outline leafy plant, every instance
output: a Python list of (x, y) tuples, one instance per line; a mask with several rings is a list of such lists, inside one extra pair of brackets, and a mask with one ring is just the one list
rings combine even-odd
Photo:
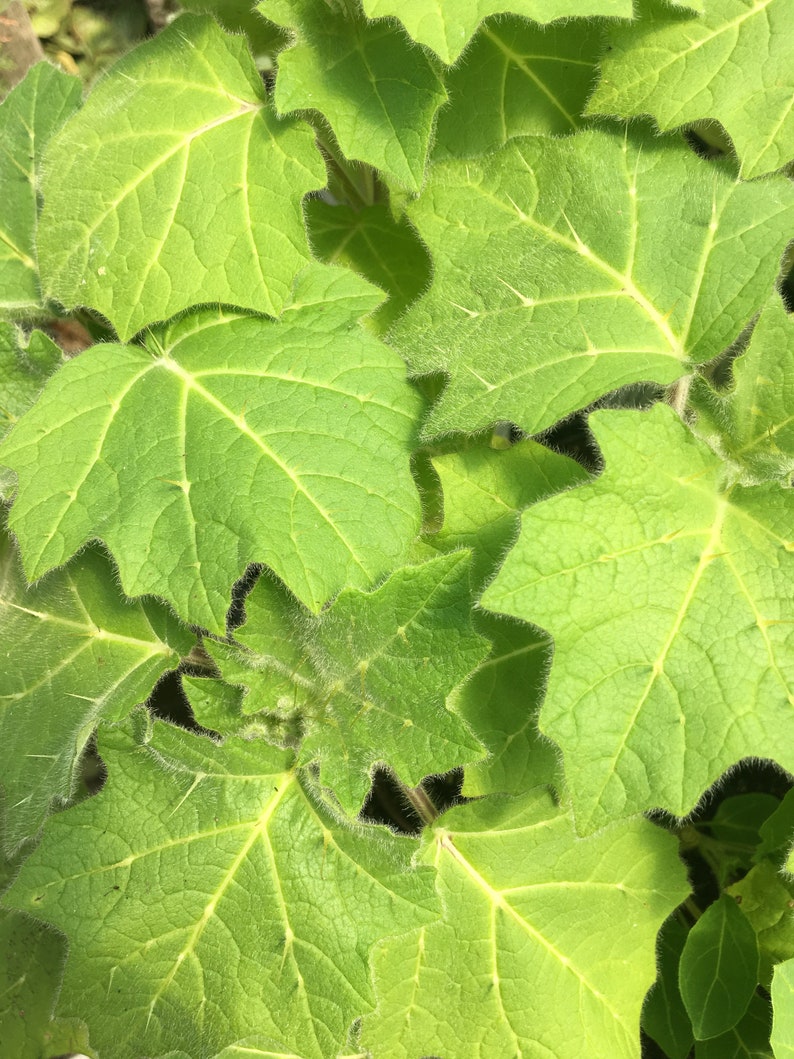
[[(794, 622), (793, 607), (794, 336), (787, 244), (794, 229), (791, 21), (789, 0), (624, 0), (434, 3), (429, 0), (265, 0), (254, 15), (236, 0), (200, 0), (155, 37), (133, 48), (83, 98), (78, 80), (42, 63), (0, 106), (4, 214), (0, 226), (0, 488), (5, 499), (0, 566), (2, 793), (0, 1032), (3, 1055), (47, 1059), (73, 1051), (115, 1059), (350, 1059), (580, 1059), (794, 1056)], [(86, 329), (90, 347), (71, 357), (55, 341), (67, 325)]]

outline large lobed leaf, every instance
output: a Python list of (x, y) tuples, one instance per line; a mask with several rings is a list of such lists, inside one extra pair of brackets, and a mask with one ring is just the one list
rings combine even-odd
[(318, 109), (331, 126), (346, 157), (376, 166), (413, 192), (420, 187), (435, 114), (447, 97), (442, 83), (430, 58), (407, 37), (402, 27), (387, 22), (369, 23), (358, 11), (358, 0), (347, 4), (317, 4), (315, 0), (268, 0), (258, 8), (269, 19), (295, 32), (293, 44), (279, 55), (275, 97), (276, 106), (283, 112), (305, 109)]
[(594, 130), (558, 141), (538, 136), (513, 139), (504, 148), (476, 161), (446, 160), (433, 166), (423, 192), (407, 210), (435, 260), (435, 275), (429, 291), (396, 325), (390, 337), (416, 373), (445, 372), (450, 383), (427, 421), (427, 434), (468, 429), (508, 419), (533, 433), (618, 386), (645, 380), (667, 383), (722, 351), (750, 320), (773, 283), (794, 216), (794, 188), (782, 178), (749, 184), (737, 182), (723, 167), (707, 166), (681, 143), (642, 134), (618, 135)]
[(35, 247), (38, 214), (37, 191), (44, 152), (50, 139), (64, 121), (80, 105), (81, 89), (79, 80), (42, 61), (31, 69), (26, 76), (4, 99), (0, 108), (0, 184), (3, 196), (3, 214), (0, 223), (0, 309), (17, 313), (38, 308), (42, 304)]
[(658, 0), (643, 0), (638, 5), (638, 21), (630, 25), (616, 24), (609, 34), (610, 46), (602, 61), (602, 77), (587, 112), (628, 116), (651, 113), (664, 131), (699, 119), (718, 120), (724, 125), (736, 146), (745, 179), (780, 168), (794, 157), (794, 72), (794, 35), (790, 32), (794, 8), (790, 0), (707, 0), (703, 16), (694, 19), (691, 12), (672, 9)]
[(367, 954), (376, 941), (434, 918), (430, 872), (408, 870), (414, 844), (377, 828), (357, 828), (333, 819), (292, 766), (292, 755), (257, 742), (230, 740), (223, 746), (161, 723), (149, 734), (140, 717), (137, 734), (120, 727), (100, 733), (99, 750), (109, 769), (108, 786), (96, 797), (50, 819), (44, 838), (4, 899), (7, 906), (24, 910), (64, 931), (71, 945), (59, 1007), (89, 1020), (93, 1046), (117, 1059), (131, 1059), (178, 1050), (192, 1056), (211, 1055), (253, 1033), (267, 1037), (279, 1053), (297, 1052), (303, 1059), (326, 1059), (342, 1049), (351, 1019), (374, 1007)]
[(302, 195), (324, 184), (323, 168), (309, 129), (275, 117), (243, 38), (227, 35), (209, 17), (186, 15), (119, 61), (50, 145), (42, 188), (44, 203), (39, 236), (39, 260), (46, 292), (67, 306), (88, 305), (106, 315), (124, 340), (146, 325), (203, 302), (224, 302), (278, 315), (288, 297), (294, 277), (309, 259), (301, 213)]
[(9, 523), (19, 539), (26, 572), (31, 580), (60, 564), (90, 539), (102, 538), (116, 558), (125, 593), (164, 595), (185, 620), (223, 632), (231, 587), (250, 561), (267, 562), (308, 606), (316, 610), (345, 584), (366, 585), (396, 563), (419, 526), (419, 504), (408, 465), (419, 404), (398, 357), (357, 325), (357, 318), (379, 302), (379, 294), (351, 273), (316, 265), (303, 276), (290, 308), (280, 322), (208, 311), (186, 319), (150, 341), (151, 347), (97, 345), (69, 363), (49, 382), (35, 407), (21, 419), (0, 448), (0, 462), (17, 472), (19, 486)]
[(594, 430), (606, 460), (606, 471), (595, 482), (551, 499), (525, 512), (521, 537), (483, 599), (484, 605), (547, 627), (555, 640), (555, 656), (540, 728), (560, 745), (579, 830), (588, 832), (618, 818), (659, 805), (682, 816), (727, 767), (750, 754), (774, 758), (787, 769), (793, 767), (794, 635), (789, 602), (794, 546), (791, 542), (794, 493), (775, 484), (723, 487), (724, 464), (688, 431), (666, 404), (647, 413), (612, 411), (593, 416)]
[(528, 0), (419, 0), (363, 0), (364, 11), (371, 18), (392, 16), (400, 19), (414, 39), (434, 50), (445, 63), (455, 63), (482, 20), (490, 15), (500, 13), (514, 13), (541, 23), (576, 17), (611, 16), (630, 18), (632, 14), (632, 0)]
[(160, 675), (178, 664), (180, 656), (188, 653), (195, 639), (162, 607), (149, 600), (130, 605), (118, 591), (111, 565), (95, 548), (84, 552), (70, 564), (29, 588), (24, 578), (16, 549), (3, 529), (0, 539), (0, 641), (4, 646), (4, 663), (0, 679), (0, 743), (3, 748), (3, 768), (0, 783), (6, 806), (5, 842), (10, 849), (39, 830), (53, 801), (72, 796), (79, 779), (81, 757), (99, 722), (123, 719), (135, 705), (147, 699)]
[(639, 1059), (639, 1018), (644, 994), (655, 975), (655, 937), (661, 923), (688, 891), (671, 838), (642, 819), (622, 824), (585, 841), (575, 839), (569, 819), (545, 793), (535, 792), (518, 799), (490, 798), (447, 812), (425, 836), (422, 861), (433, 865), (444, 908), (443, 919), (403, 937), (386, 940), (375, 953), (375, 969), (379, 1003), (376, 1013), (365, 1020), (362, 1040), (379, 1059), (415, 1059), (420, 1056), (468, 1059), (473, 1056), (553, 1056), (557, 1059)]

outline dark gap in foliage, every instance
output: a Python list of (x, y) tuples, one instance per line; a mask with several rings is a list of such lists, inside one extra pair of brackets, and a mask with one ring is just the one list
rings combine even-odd
[[(417, 836), (425, 825), (407, 795), (403, 786), (388, 768), (378, 768), (374, 770), (372, 785), (358, 817), (366, 823), (385, 824), (401, 833)], [(461, 796), (464, 775), (462, 767), (447, 773), (425, 777), (419, 785), (430, 800), (439, 815), (454, 805), (466, 802)]]
[(203, 727), (196, 722), (191, 706), (182, 686), (179, 670), (170, 670), (162, 675), (156, 684), (146, 704), (152, 716), (157, 719), (163, 720), (195, 733), (217, 738), (217, 733)]
[(534, 440), (555, 452), (575, 460), (591, 474), (597, 474), (602, 466), (601, 456), (593, 436), (589, 429), (587, 411), (579, 411), (555, 424), (546, 430), (534, 436)]
[(232, 601), (226, 616), (226, 625), (227, 633), (230, 634), (245, 623), (246, 619), (245, 604), (245, 599), (256, 583), (264, 568), (261, 564), (250, 564), (246, 569), (243, 575), (234, 584), (232, 588)]
[(80, 758), (78, 787), (72, 802), (94, 795), (104, 786), (107, 778), (107, 769), (97, 750), (96, 732), (94, 732), (86, 745)]

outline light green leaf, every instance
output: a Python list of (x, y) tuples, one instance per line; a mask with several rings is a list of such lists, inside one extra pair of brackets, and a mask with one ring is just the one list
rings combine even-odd
[(3, 196), (3, 213), (0, 222), (0, 311), (19, 313), (39, 307), (41, 302), (35, 244), (38, 211), (37, 190), (43, 153), (51, 137), (63, 122), (80, 105), (81, 89), (79, 80), (42, 61), (30, 69), (26, 77), (9, 93), (0, 106), (0, 186)]
[[(673, 140), (593, 131), (562, 139), (523, 137), (479, 161), (443, 161), (432, 168), (426, 187), (407, 211), (434, 258), (433, 286), (396, 325), (390, 338), (417, 374), (445, 372), (450, 383), (427, 421), (426, 434), (472, 429), (506, 419), (533, 434), (612, 389), (637, 381), (669, 382), (727, 347), (750, 319), (772, 285), (794, 216), (794, 187), (782, 178), (744, 185)], [(676, 254), (660, 255), (659, 246), (675, 246)]]
[(366, 282), (346, 271), (316, 265), (300, 280), (293, 304), (280, 322), (208, 311), (190, 317), (150, 340), (151, 350), (107, 344), (95, 346), (64, 366), (1, 446), (0, 461), (18, 474), (19, 488), (9, 521), (20, 541), (26, 572), (31, 580), (64, 561), (86, 541), (99, 536), (115, 555), (126, 594), (154, 593), (166, 597), (185, 620), (223, 632), (231, 587), (249, 562), (267, 562), (310, 607), (316, 610), (344, 584), (366, 585), (396, 564), (419, 525), (419, 504), (408, 463), (420, 400), (408, 385), (400, 358), (356, 325), (363, 307), (371, 310), (380, 298)]
[(618, 818), (656, 806), (684, 816), (725, 769), (747, 755), (774, 758), (791, 770), (794, 741), (794, 634), (789, 605), (794, 547), (790, 541), (794, 494), (776, 485), (722, 489), (723, 463), (688, 431), (668, 406), (660, 405), (648, 412), (606, 411), (590, 417), (607, 466), (598, 480), (533, 507), (524, 514), (521, 537), (483, 599), (484, 605), (548, 628), (555, 641), (555, 658), (539, 725), (562, 749), (578, 827), (585, 833)]
[(771, 1059), (770, 1034), (772, 1019), (771, 1005), (768, 999), (756, 992), (752, 997), (745, 1013), (736, 1025), (726, 1033), (708, 1040), (695, 1042), (695, 1059)]
[(23, 576), (16, 549), (4, 531), (0, 540), (0, 642), (4, 644), (4, 663), (0, 678), (0, 744), (3, 748), (2, 786), (6, 805), (5, 840), (9, 849), (40, 829), (53, 800), (71, 797), (78, 781), (81, 755), (100, 720), (117, 721), (149, 696), (158, 678), (190, 650), (194, 637), (178, 625), (164, 608), (149, 600), (132, 605), (119, 593), (111, 565), (97, 549), (87, 550), (66, 567), (28, 588)]
[(246, 34), (258, 66), (262, 59), (271, 59), (286, 44), (286, 35), (283, 30), (268, 22), (257, 13), (251, 0), (181, 0), (180, 6), (183, 10), (211, 14), (227, 29)]
[(688, 1059), (694, 1042), (691, 1023), (680, 994), (678, 979), (680, 956), (690, 931), (679, 915), (672, 915), (662, 928), (658, 940), (658, 974), (655, 982), (646, 996), (642, 1011), (642, 1028), (660, 1047), (667, 1059)]
[(491, 653), (464, 685), (455, 692), (451, 701), (455, 709), (491, 754), (485, 761), (474, 763), (466, 768), (462, 794), (468, 798), (493, 793), (519, 794), (539, 785), (563, 786), (558, 749), (537, 731), (538, 716), (552, 655), (552, 644), (547, 634), (530, 625), (485, 612), (475, 612), (475, 629), (493, 643)]
[(446, 84), (450, 102), (439, 114), (434, 151), (435, 157), (476, 155), (501, 146), (512, 137), (528, 134), (560, 134), (574, 132), (581, 123), (580, 117), (591, 89), (597, 60), (603, 47), (603, 24), (576, 19), (545, 27), (518, 17), (505, 17), (481, 26), (466, 54), (465, 60), (449, 71)]
[(588, 474), (573, 460), (528, 438), (502, 450), (495, 449), (481, 439), (462, 451), (434, 457), (433, 463), (442, 487), (444, 499), (444, 521), (440, 530), (425, 537), (433, 547), (446, 552), (464, 547), (473, 551), (472, 578), (477, 592), (492, 578), (518, 535), (521, 512), (531, 505), (588, 480)]
[[(62, 353), (58, 346), (41, 331), (36, 330), (27, 336), (11, 324), (0, 321), (0, 438), (35, 402), (49, 375), (55, 371), (62, 359)], [(0, 467), (0, 496), (8, 494), (13, 486), (13, 476)]]
[(434, 904), (427, 874), (408, 870), (414, 844), (378, 828), (356, 828), (333, 819), (291, 765), (291, 755), (257, 742), (230, 740), (223, 745), (161, 723), (134, 738), (122, 728), (100, 731), (99, 750), (110, 774), (102, 793), (49, 820), (42, 843), (27, 861), (4, 902), (58, 927), (71, 942), (59, 1008), (79, 1013), (91, 1023), (94, 1047), (116, 1059), (133, 1059), (181, 1048), (189, 1055), (209, 1055), (250, 1035), (261, 1034), (307, 1059), (326, 1059), (343, 1047), (349, 1022), (374, 1006), (367, 954), (377, 940), (430, 921)]
[(323, 166), (309, 129), (275, 118), (243, 38), (225, 34), (209, 17), (185, 15), (119, 61), (50, 145), (42, 188), (44, 199), (39, 241), (40, 265), (47, 293), (69, 307), (88, 304), (108, 317), (123, 340), (145, 326), (203, 302), (223, 302), (278, 315), (288, 297), (293, 278), (309, 259), (301, 213), (302, 195), (324, 184)]
[(274, 100), (279, 112), (318, 109), (331, 126), (344, 154), (350, 159), (366, 162), (384, 171), (412, 192), (420, 188), (435, 112), (446, 99), (444, 87), (430, 58), (407, 37), (402, 27), (387, 22), (369, 23), (360, 13), (358, 2), (316, 4), (316, 0), (267, 0), (257, 8), (266, 18), (295, 32), (295, 43), (279, 56)]
[(771, 991), (773, 1010), (773, 1022), (771, 1038), (775, 1059), (792, 1059), (794, 1055), (794, 959), (791, 959), (775, 968)]
[(305, 210), (311, 245), (319, 258), (330, 264), (340, 264), (352, 269), (385, 291), (389, 297), (372, 315), (371, 320), (377, 333), (386, 331), (430, 282), (431, 268), (427, 251), (404, 216), (396, 220), (387, 204), (377, 203), (357, 209), (342, 204), (334, 205), (317, 198), (307, 201)]
[(510, 12), (543, 23), (576, 17), (609, 16), (627, 18), (632, 16), (631, 0), (542, 0), (456, 0), (454, 3), (444, 0), (363, 0), (364, 9), (369, 18), (398, 17), (414, 39), (435, 51), (446, 64), (455, 62), (483, 19), (493, 14)]
[(672, 9), (656, 0), (643, 0), (638, 5), (639, 20), (629, 25), (616, 24), (609, 34), (610, 46), (602, 61), (602, 78), (588, 107), (588, 113), (618, 114), (623, 117), (651, 113), (663, 131), (701, 119), (718, 119), (730, 134), (742, 164), (742, 176), (749, 178), (783, 167), (794, 155), (794, 72), (794, 37), (791, 32), (792, 6), (790, 0), (707, 0), (703, 17), (695, 18), (690, 11)]
[(748, 348), (734, 363), (734, 386), (727, 395), (720, 395), (705, 386), (697, 392), (695, 406), (700, 414), (696, 429), (728, 460), (734, 462), (750, 482), (777, 479), (788, 482), (794, 473), (794, 323), (786, 312), (779, 296), (775, 293), (766, 304), (753, 331)]
[(246, 658), (214, 644), (210, 649), (227, 682), (244, 684), (250, 692), (243, 705), (244, 713), (267, 712), (301, 716), (305, 734), (300, 753), (301, 762), (320, 761), (320, 782), (331, 788), (349, 815), (357, 814), (370, 786), (372, 766), (387, 763), (408, 786), (416, 786), (425, 775), (444, 772), (482, 756), (482, 747), (456, 714), (445, 707), (446, 698), (486, 656), (489, 643), (472, 631), (468, 552), (459, 552), (397, 571), (373, 593), (345, 589), (330, 607), (315, 619), (294, 603), (280, 587), (262, 579), (246, 601), (247, 625), (234, 635), (252, 652)]
[(724, 1033), (736, 1025), (746, 1010), (758, 982), (758, 950), (754, 930), (732, 897), (725, 894), (709, 906), (690, 931), (682, 952), (679, 968), (679, 986), (684, 1004), (692, 1021), (694, 1035), (697, 1040), (705, 1040)]
[[(364, 1020), (362, 1042), (380, 1059), (415, 1059), (420, 1056), (468, 1059), (472, 1056), (553, 1056), (557, 1059), (579, 1059), (583, 1056), (639, 1059), (639, 1019), (643, 997), (655, 974), (655, 937), (661, 923), (688, 891), (671, 837), (642, 819), (625, 823), (584, 841), (575, 839), (569, 819), (541, 792), (518, 799), (489, 798), (446, 813), (425, 836), (422, 860), (435, 866), (445, 919), (404, 937), (386, 940), (377, 950), (374, 963), (379, 1002), (376, 1014)], [(581, 908), (587, 908), (587, 925), (583, 930)]]

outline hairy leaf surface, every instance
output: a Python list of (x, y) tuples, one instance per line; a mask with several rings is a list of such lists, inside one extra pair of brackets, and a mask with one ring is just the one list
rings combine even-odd
[[(636, 1059), (639, 1055), (638, 1027), (643, 995), (655, 974), (655, 935), (661, 923), (686, 892), (686, 882), (670, 838), (643, 820), (630, 821), (587, 840), (575, 839), (570, 820), (544, 793), (534, 793), (519, 799), (491, 798), (446, 813), (426, 835), (422, 860), (434, 866), (444, 909), (444, 919), (403, 937), (385, 941), (376, 952), (375, 969), (379, 1003), (377, 1013), (364, 1021), (363, 1041), (379, 1059), (416, 1059), (417, 1055), (462, 1059), (472, 1056), (553, 1055), (557, 1059), (579, 1059), (584, 1055)], [(588, 907), (587, 929), (582, 929), (578, 909)]]
[(0, 460), (18, 474), (19, 488), (9, 523), (19, 538), (27, 576), (34, 578), (63, 562), (88, 539), (102, 538), (116, 558), (126, 594), (155, 593), (168, 599), (185, 620), (223, 632), (231, 587), (249, 562), (267, 562), (308, 606), (316, 610), (344, 584), (367, 584), (395, 563), (418, 528), (419, 504), (408, 465), (419, 400), (406, 382), (400, 358), (357, 325), (357, 318), (381, 296), (351, 273), (316, 265), (301, 279), (291, 307), (280, 322), (208, 311), (186, 319), (150, 341), (151, 349), (99, 344), (65, 365), (2, 445)]
[(791, 769), (794, 740), (794, 635), (789, 602), (794, 547), (790, 541), (794, 495), (775, 484), (723, 489), (722, 462), (692, 436), (666, 405), (647, 412), (611, 411), (591, 417), (607, 468), (598, 480), (528, 509), (523, 518), (521, 537), (483, 599), (484, 605), (538, 623), (554, 636), (555, 656), (540, 728), (561, 746), (579, 829), (587, 833), (614, 819), (658, 805), (683, 816), (726, 768), (749, 754), (772, 757)]
[(394, 16), (400, 19), (414, 39), (435, 51), (445, 63), (455, 63), (482, 20), (492, 14), (511, 12), (541, 23), (577, 17), (612, 16), (627, 18), (632, 16), (631, 0), (582, 0), (578, 3), (567, 0), (473, 0), (456, 0), (455, 4), (442, 0), (404, 0), (400, 3), (390, 0), (363, 0), (364, 11), (371, 18)]
[(165, 609), (150, 600), (130, 605), (117, 590), (111, 565), (96, 549), (86, 551), (64, 568), (28, 588), (22, 573), (16, 548), (3, 531), (0, 550), (0, 641), (4, 646), (4, 663), (0, 679), (0, 742), (5, 750), (1, 783), (6, 805), (5, 840), (9, 849), (39, 830), (54, 799), (68, 799), (77, 785), (81, 755), (100, 720), (120, 720), (150, 694), (158, 678), (190, 650), (195, 638), (179, 626)]
[(108, 317), (123, 340), (145, 326), (202, 302), (225, 302), (278, 316), (289, 295), (293, 279), (309, 259), (301, 213), (302, 195), (324, 184), (323, 168), (309, 129), (275, 117), (243, 38), (227, 35), (208, 17), (185, 15), (120, 61), (94, 89), (83, 108), (51, 143), (42, 187), (44, 202), (39, 240), (40, 265), (47, 293), (69, 307), (88, 304)]
[(341, 1049), (350, 1020), (374, 1006), (367, 956), (376, 940), (431, 920), (434, 902), (428, 873), (407, 870), (414, 843), (397, 839), (380, 828), (355, 828), (332, 818), (292, 768), (292, 755), (257, 742), (230, 740), (223, 745), (159, 723), (151, 736), (118, 728), (100, 733), (99, 750), (109, 769), (109, 782), (100, 795), (50, 819), (43, 840), (4, 899), (6, 904), (32, 913), (67, 934), (71, 948), (59, 1007), (92, 1020), (92, 1042), (116, 1059), (135, 1059), (176, 1049), (205, 1056), (256, 1032), (307, 1059), (324, 1059)]
[(651, 113), (663, 130), (701, 119), (716, 119), (724, 125), (736, 146), (745, 179), (783, 167), (794, 155), (794, 37), (790, 31), (794, 9), (790, 0), (707, 0), (703, 16), (695, 19), (690, 12), (672, 10), (658, 0), (641, 0), (638, 21), (629, 25), (616, 24), (609, 34), (610, 47), (602, 61), (602, 77), (587, 112), (617, 114), (624, 117)]
[(17, 313), (37, 308), (42, 304), (36, 257), (37, 189), (44, 151), (50, 139), (64, 121), (80, 105), (81, 89), (79, 80), (66, 74), (44, 61), (31, 68), (24, 80), (9, 93), (0, 106), (0, 186), (3, 196), (3, 212), (0, 218), (0, 309)]
[(262, 711), (300, 714), (305, 731), (300, 753), (301, 762), (320, 761), (320, 782), (331, 788), (348, 813), (357, 814), (371, 783), (370, 771), (375, 763), (386, 763), (411, 787), (429, 773), (442, 773), (482, 756), (482, 748), (457, 714), (445, 708), (446, 697), (474, 670), (488, 652), (488, 642), (472, 630), (468, 552), (459, 552), (397, 571), (373, 593), (345, 589), (330, 607), (315, 619), (303, 610), (279, 586), (264, 578), (246, 600), (247, 623), (236, 635), (253, 653), (246, 658), (221, 647), (210, 648), (228, 682), (242, 682), (250, 690), (242, 708), (247, 714)]
[(268, 0), (258, 8), (267, 18), (295, 32), (295, 43), (279, 55), (279, 73), (275, 90), (275, 104), (281, 112), (317, 108), (331, 126), (346, 157), (376, 166), (412, 191), (419, 190), (435, 113), (446, 98), (444, 87), (429, 57), (407, 37), (402, 27), (390, 22), (369, 23), (356, 9), (358, 4), (341, 5), (317, 4), (315, 0)]
[(720, 167), (706, 165), (682, 144), (642, 135), (620, 136), (598, 131), (556, 141), (536, 136), (517, 139), (480, 161), (443, 161), (432, 168), (425, 190), (407, 210), (433, 255), (435, 271), (432, 287), (393, 328), (392, 340), (418, 374), (442, 371), (449, 376), (449, 385), (427, 421), (426, 434), (474, 428), (507, 419), (534, 433), (612, 389), (636, 381), (670, 382), (694, 364), (709, 360), (734, 340), (772, 285), (794, 216), (794, 187), (780, 179), (742, 185)]

